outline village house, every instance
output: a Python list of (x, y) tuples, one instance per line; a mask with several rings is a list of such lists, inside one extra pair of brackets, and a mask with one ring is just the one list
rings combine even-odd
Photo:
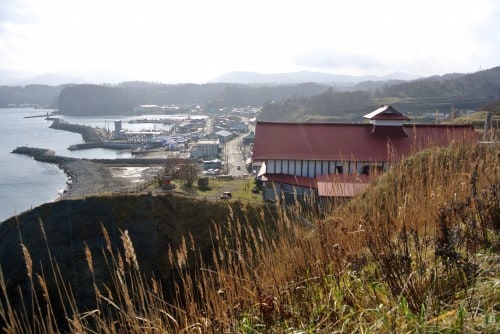
[(252, 162), (253, 166), (259, 166), (258, 176), (263, 182), (263, 196), (266, 201), (284, 201), (288, 203), (313, 197), (320, 201), (350, 198), (365, 190), (376, 176), (388, 170), (393, 163), (408, 155), (431, 146), (445, 146), (457, 141), (473, 141), (478, 139), (471, 125), (404, 124), (410, 119), (389, 105), (384, 105), (374, 111), (364, 116), (370, 123), (301, 123), (267, 122), (257, 121), (256, 126)]

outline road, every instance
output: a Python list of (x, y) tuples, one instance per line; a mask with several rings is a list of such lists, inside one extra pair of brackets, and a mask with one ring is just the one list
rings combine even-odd
[(248, 173), (245, 167), (245, 161), (244, 157), (242, 153), (242, 140), (241, 136), (238, 136), (224, 144), (223, 153), (223, 158), (226, 165), (226, 172), (236, 177), (242, 177)]

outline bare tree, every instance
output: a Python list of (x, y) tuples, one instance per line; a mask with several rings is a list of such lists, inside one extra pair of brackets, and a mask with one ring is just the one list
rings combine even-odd
[(197, 181), (199, 167), (198, 166), (197, 161), (193, 160), (186, 159), (179, 167), (178, 175), (179, 179), (183, 180), (186, 186), (191, 187), (196, 179)]
[(178, 154), (169, 154), (166, 161), (164, 165), (164, 175), (174, 177), (176, 177), (178, 172), (178, 166), (183, 163), (183, 159), (180, 159)]

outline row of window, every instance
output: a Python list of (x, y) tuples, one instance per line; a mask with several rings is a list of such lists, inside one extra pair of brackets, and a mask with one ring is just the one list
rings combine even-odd
[(350, 161), (335, 161), (303, 160), (268, 160), (266, 163), (266, 173), (275, 174), (283, 173), (284, 174), (313, 178), (320, 175), (336, 173), (350, 173), (370, 174), (374, 168), (378, 171), (383, 171), (387, 169), (386, 163), (360, 162)]

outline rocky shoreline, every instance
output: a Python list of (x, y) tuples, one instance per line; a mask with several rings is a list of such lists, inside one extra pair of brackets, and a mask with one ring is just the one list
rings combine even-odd
[(144, 185), (153, 181), (155, 174), (150, 172), (145, 172), (140, 180), (136, 180), (132, 181), (125, 178), (113, 177), (110, 169), (117, 166), (156, 167), (164, 165), (165, 159), (132, 159), (98, 160), (80, 159), (54, 155), (54, 151), (39, 148), (27, 147), (23, 146), (15, 149), (11, 153), (22, 154), (33, 157), (36, 161), (46, 162), (55, 164), (64, 171), (68, 178), (67, 187), (60, 197), (66, 199), (80, 198), (103, 193), (120, 193), (140, 190)]
[(90, 161), (77, 159), (58, 166), (68, 175), (67, 187), (60, 198), (80, 198), (95, 194), (103, 193), (116, 192), (122, 191), (126, 185), (112, 178), (111, 174), (107, 166)]

